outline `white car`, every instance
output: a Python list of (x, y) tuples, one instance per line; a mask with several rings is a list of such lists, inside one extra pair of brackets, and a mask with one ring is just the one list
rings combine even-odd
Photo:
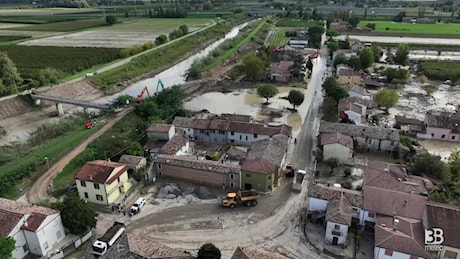
[(144, 200), (146, 199), (142, 197), (138, 199), (137, 199), (135, 203), (133, 205), (130, 210), (130, 214), (133, 215), (139, 213), (140, 209), (144, 206), (146, 200)]

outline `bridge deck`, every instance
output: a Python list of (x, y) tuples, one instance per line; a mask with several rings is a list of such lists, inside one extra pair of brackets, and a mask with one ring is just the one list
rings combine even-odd
[(52, 96), (36, 94), (30, 94), (31, 98), (35, 100), (45, 100), (54, 102), (58, 103), (62, 103), (74, 105), (87, 108), (94, 108), (98, 109), (107, 110), (110, 106), (105, 104), (100, 104), (94, 103), (87, 101), (75, 100), (67, 98)]

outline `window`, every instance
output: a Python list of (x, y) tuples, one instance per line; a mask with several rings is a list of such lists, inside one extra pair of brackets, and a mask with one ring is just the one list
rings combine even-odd
[(385, 249), (385, 255), (390, 256), (394, 255), (393, 254), (393, 250)]
[(368, 212), (367, 216), (370, 218), (375, 218), (375, 213), (371, 212)]
[(354, 214), (358, 214), (359, 210), (357, 207), (352, 207), (352, 213)]
[(233, 136), (234, 135), (234, 131), (231, 131), (231, 135)]
[(86, 187), (86, 182), (84, 181), (80, 181), (82, 187)]
[(26, 252), (30, 249), (28, 249), (28, 245), (26, 244), (25, 243), (22, 247), (24, 252)]
[(57, 239), (59, 240), (60, 239), (62, 235), (60, 231), (57, 231), (56, 234)]
[(48, 249), (49, 245), (48, 246), (48, 242), (45, 242), (43, 246), (45, 250)]
[(254, 134), (254, 138), (258, 138), (258, 135), (256, 134)]
[(207, 131), (206, 130), (206, 135), (209, 136), (209, 132)]
[(368, 142), (368, 144), (372, 144), (372, 139), (369, 139)]
[(96, 200), (101, 201), (103, 201), (103, 196), (101, 195), (96, 195)]
[(232, 178), (234, 177), (232, 173), (230, 176), (230, 179), (234, 179)]
[(444, 133), (441, 138), (444, 139), (445, 137)]
[(431, 133), (431, 137), (434, 137), (434, 133)]
[(245, 139), (246, 139), (247, 142), (248, 140), (248, 136), (247, 135)]
[(272, 176), (268, 176), (268, 180), (271, 180), (272, 178)]
[(336, 230), (340, 230), (340, 225), (335, 224), (334, 229)]
[(213, 135), (215, 132), (215, 130), (212, 130)]
[(200, 133), (204, 133), (204, 130), (200, 130)]
[(230, 187), (233, 188), (234, 186), (234, 184), (232, 183), (230, 183)]
[(221, 134), (225, 134), (225, 131), (223, 130), (219, 130), (220, 135)]
[(95, 183), (94, 184), (94, 188), (96, 189), (100, 189), (99, 184)]
[(118, 183), (120, 183), (120, 177), (118, 177), (117, 180)]
[(271, 185), (269, 185), (268, 188), (268, 190), (271, 190)]
[(242, 140), (242, 136), (240, 134), (239, 139)]
[(84, 192), (84, 197), (87, 198), (89, 197), (87, 192)]
[(455, 138), (455, 136), (452, 136), (451, 139), (454, 140)]
[(251, 178), (251, 174), (247, 173), (246, 176), (247, 178)]
[(158, 164), (158, 168), (161, 169), (161, 164)]

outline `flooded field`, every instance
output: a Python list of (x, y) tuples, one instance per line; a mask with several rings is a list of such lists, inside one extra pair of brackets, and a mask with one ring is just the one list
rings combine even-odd
[(302, 124), (302, 121), (306, 114), (308, 107), (305, 101), (299, 108), (297, 112), (287, 109), (293, 106), (286, 100), (281, 97), (287, 97), (289, 91), (293, 89), (301, 90), (307, 96), (307, 89), (290, 87), (278, 87), (279, 94), (269, 100), (269, 105), (264, 105), (265, 100), (257, 95), (255, 89), (248, 89), (236, 91), (230, 93), (210, 92), (195, 98), (184, 104), (184, 108), (194, 111), (208, 110), (211, 113), (217, 114), (230, 113), (249, 115), (258, 120), (262, 120), (266, 119), (271, 122), (276, 123), (284, 123), (290, 125), (293, 129), (294, 134), (296, 135)]
[(430, 154), (436, 155), (440, 156), (443, 161), (447, 161), (448, 160), (450, 155), (453, 150), (460, 149), (460, 143), (456, 143), (438, 140), (420, 140), (419, 143), (428, 150)]

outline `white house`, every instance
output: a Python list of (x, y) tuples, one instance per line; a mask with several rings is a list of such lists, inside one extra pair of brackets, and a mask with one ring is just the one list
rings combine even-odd
[(55, 248), (59, 242), (63, 240), (65, 236), (65, 232), (59, 212), (49, 208), (28, 204), (2, 198), (0, 198), (0, 228), (0, 236), (9, 237), (13, 237), (16, 242), (16, 247), (13, 253), (13, 258), (22, 258), (30, 253), (40, 256), (47, 256), (47, 253), (61, 248)]
[(333, 133), (329, 134), (321, 134), (321, 144), (323, 147), (323, 156), (325, 160), (332, 158), (338, 158), (340, 162), (345, 163), (352, 159), (353, 155), (353, 140), (351, 137), (344, 135), (340, 133)]
[(310, 184), (308, 191), (308, 213), (311, 218), (319, 218), (323, 217), (327, 224), (326, 225), (325, 242), (334, 245), (340, 245), (344, 246), (348, 244), (348, 229), (352, 224), (353, 221), (358, 222), (362, 205), (362, 196), (360, 192), (346, 189), (316, 184)]
[(456, 112), (433, 112), (426, 114), (424, 122), (426, 131), (423, 133), (417, 133), (417, 138), (435, 139), (448, 141), (453, 142), (460, 142), (460, 114)]
[(361, 125), (365, 126), (367, 124), (362, 124), (367, 121), (367, 106), (368, 102), (360, 97), (347, 97), (339, 100), (338, 106), (338, 110), (339, 118), (343, 119), (347, 117), (348, 119), (353, 121), (357, 125)]

